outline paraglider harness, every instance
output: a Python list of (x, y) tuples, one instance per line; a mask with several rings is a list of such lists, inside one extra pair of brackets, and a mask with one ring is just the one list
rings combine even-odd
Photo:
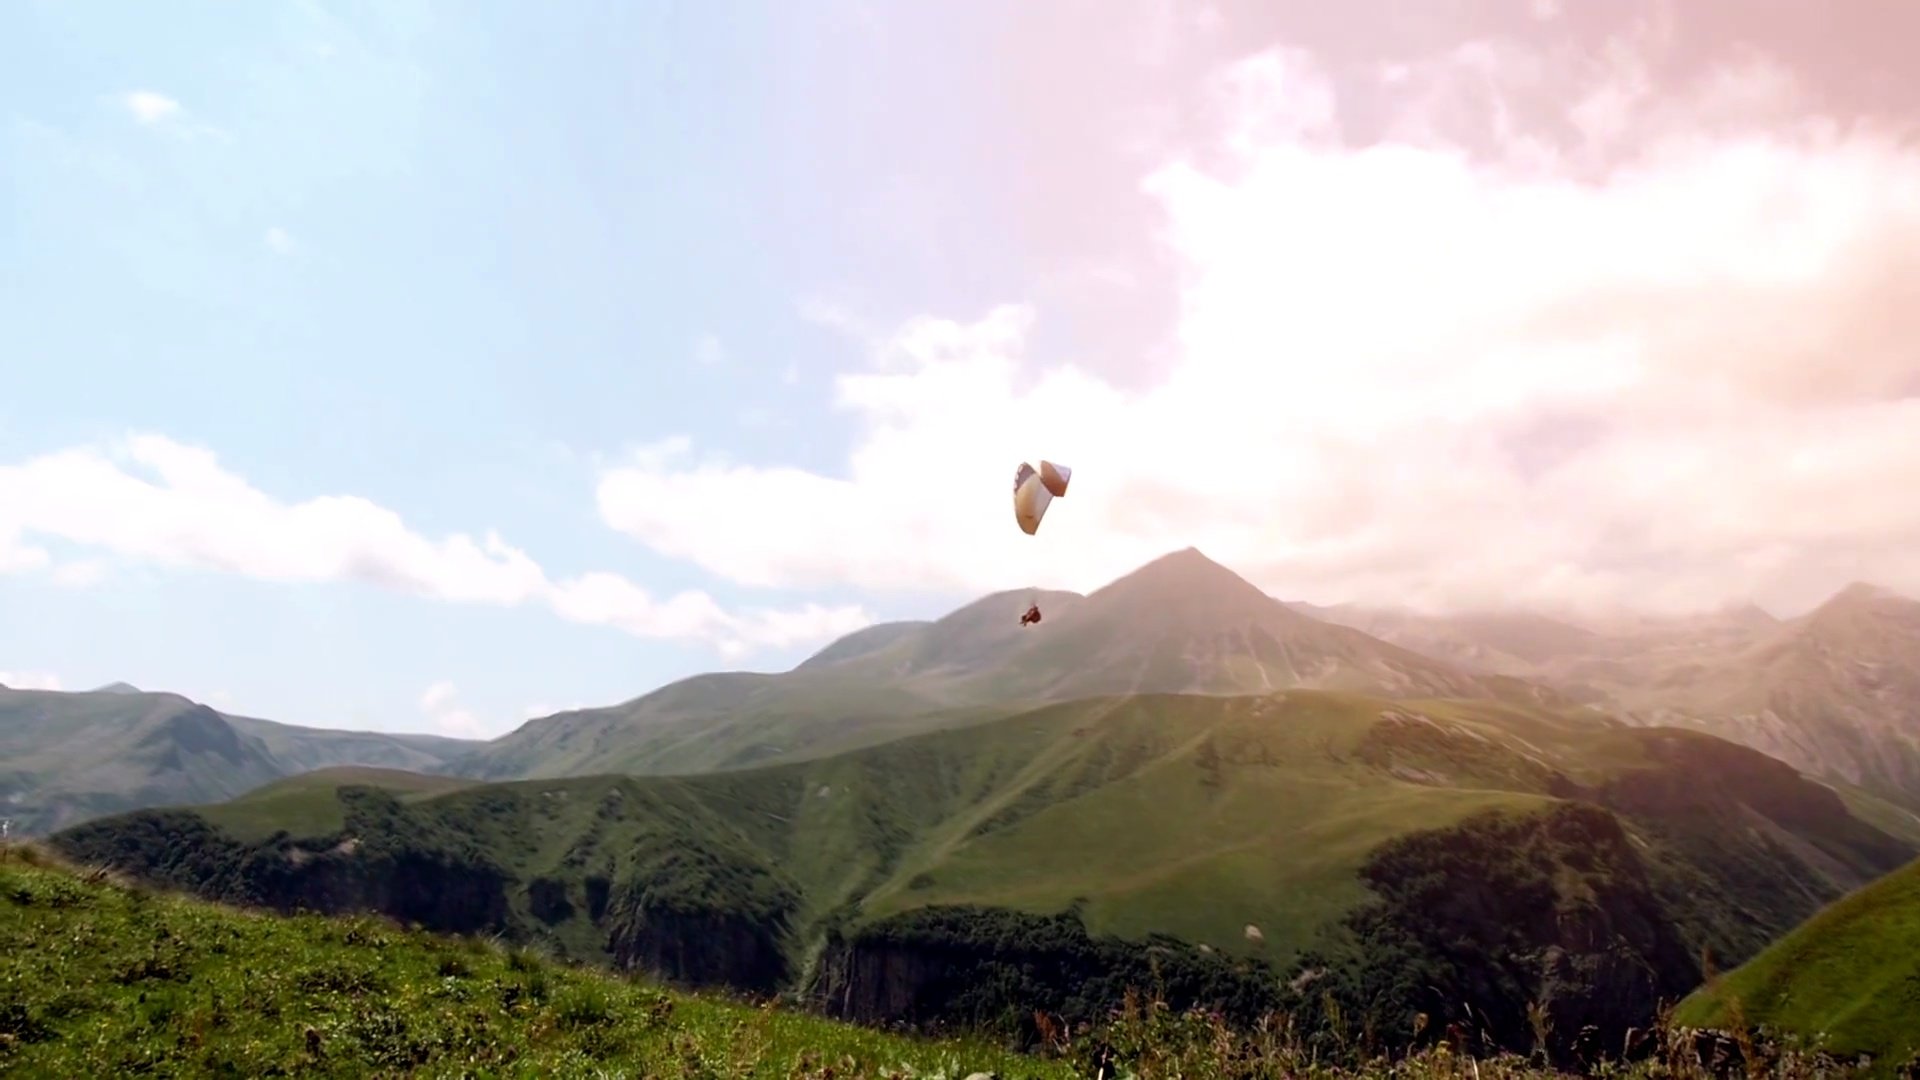
[(1037, 604), (1031, 606), (1021, 617), (1020, 623), (1023, 627), (1031, 624), (1041, 622), (1042, 616)]

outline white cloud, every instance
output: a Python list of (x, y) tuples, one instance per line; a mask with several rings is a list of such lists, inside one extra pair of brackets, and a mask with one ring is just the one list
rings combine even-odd
[[(1807, 606), (1854, 577), (1920, 593), (1920, 304), (1920, 151), (1872, 127), (1808, 116), (1790, 76), (1759, 60), (1711, 72), (1685, 93), (1652, 85), (1642, 39), (1583, 69), (1496, 43), (1409, 65), (1387, 142), (1353, 146), (1337, 128), (1339, 91), (1308, 55), (1282, 48), (1244, 60), (1217, 80), (1221, 136), (1205, 155), (1168, 163), (1145, 180), (1183, 273), (1178, 358), (1151, 387), (1125, 389), (1093, 372), (1027, 355), (1034, 310), (1010, 303), (971, 321), (912, 319), (837, 381), (837, 401), (859, 434), (843, 473), (718, 463), (684, 442), (604, 473), (598, 495), (604, 520), (655, 549), (748, 585), (984, 589), (1029, 583), (1088, 588), (1163, 552), (1193, 543), (1286, 597), (1453, 607), (1522, 602), (1685, 610), (1751, 596), (1779, 609)], [(1074, 485), (1034, 538), (1013, 528), (1009, 503), (1014, 466), (1044, 456), (1076, 467)], [(842, 309), (816, 301), (805, 314), (872, 340)]]
[[(163, 567), (209, 570), (278, 582), (353, 581), (447, 602), (515, 606), (537, 603), (575, 621), (613, 626), (640, 637), (704, 641), (733, 657), (762, 646), (782, 647), (826, 640), (872, 621), (860, 608), (811, 605), (795, 611), (727, 611), (708, 594), (692, 590), (661, 600), (621, 576), (599, 572), (553, 581), (534, 560), (490, 531), (479, 539), (460, 533), (436, 541), (411, 530), (397, 513), (359, 497), (330, 495), (291, 504), (280, 502), (223, 468), (212, 452), (145, 433), (108, 450), (83, 446), (0, 467), (0, 538), (41, 535)], [(34, 570), (47, 560), (14, 554), (0, 569)], [(15, 541), (0, 551), (34, 552)]]
[(154, 124), (177, 116), (182, 111), (179, 102), (165, 95), (151, 90), (135, 90), (124, 95), (122, 101), (126, 108), (136, 119), (145, 124)]
[(855, 314), (850, 304), (841, 299), (824, 295), (805, 297), (797, 306), (797, 313), (803, 321), (849, 336), (876, 342), (884, 336), (864, 319)]
[(522, 721), (543, 718), (565, 712), (575, 711), (588, 707), (577, 701), (565, 706), (559, 706), (542, 703), (535, 703), (522, 708)]
[(8, 534), (4, 517), (0, 517), (0, 575), (19, 573), (42, 569), (51, 563), (51, 556), (43, 549), (25, 544), (16, 537)]
[(495, 733), (470, 710), (456, 704), (456, 689), (451, 681), (440, 681), (428, 686), (419, 699), (420, 712), (427, 715), (438, 733), (459, 738), (488, 738)]
[(14, 672), (0, 671), (0, 685), (14, 690), (62, 690), (62, 684), (58, 676), (47, 672)]
[(443, 680), (432, 684), (423, 692), (419, 701), (419, 708), (424, 712), (433, 713), (451, 701), (456, 693), (453, 682)]
[(706, 366), (717, 366), (727, 359), (726, 349), (717, 336), (709, 333), (697, 337), (694, 348), (694, 355), (697, 362)]
[[(65, 562), (55, 565), (51, 572), (51, 580), (56, 584), (70, 588), (88, 588), (98, 585), (106, 579), (108, 571), (107, 565), (103, 561), (90, 559)], [(4, 568), (0, 568), (0, 572), (4, 572)]]
[(165, 133), (167, 137), (191, 141), (205, 139), (227, 142), (233, 141), (231, 134), (218, 126), (197, 121), (179, 101), (157, 91), (142, 89), (121, 94), (114, 101), (141, 125)]
[(276, 254), (285, 255), (292, 254), (296, 248), (295, 240), (289, 232), (280, 226), (272, 226), (265, 231), (262, 240), (264, 246), (270, 251)]

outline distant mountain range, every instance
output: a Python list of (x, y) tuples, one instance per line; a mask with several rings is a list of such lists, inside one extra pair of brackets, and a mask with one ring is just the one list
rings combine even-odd
[(1347, 625), (1469, 670), (1506, 675), (1548, 685), (1570, 697), (1593, 702), (1632, 722), (1689, 726), (1743, 742), (1819, 777), (1864, 787), (1920, 810), (1920, 602), (1871, 585), (1852, 584), (1806, 615), (1781, 621), (1750, 605), (1690, 618), (1626, 621), (1592, 628), (1525, 614), (1430, 617), (1343, 607), (1308, 609), (1321, 618)]
[(141, 807), (211, 801), (236, 795), (275, 779), (331, 765), (366, 764), (421, 771), (438, 771), (469, 749), (459, 741), (424, 735), (390, 735), (298, 727), (221, 713), (176, 694), (142, 692), (121, 682), (93, 691), (77, 693), (0, 689), (0, 814), (16, 837), (40, 834), (102, 814)]
[[(627, 702), (538, 718), (491, 742), (297, 728), (220, 714), (172, 694), (147, 694), (121, 682), (82, 694), (0, 690), (0, 802), (16, 828), (38, 833), (91, 814), (137, 806), (216, 800), (270, 779), (325, 765), (374, 765), (496, 779), (606, 773), (684, 773), (800, 760), (1057, 701), (1124, 693), (1242, 694), (1311, 687), (1391, 698), (1446, 697), (1558, 706), (1581, 704), (1633, 723), (1687, 726), (1743, 742), (1818, 776), (1920, 809), (1920, 603), (1870, 586), (1853, 585), (1810, 614), (1783, 622), (1751, 606), (1678, 619), (1633, 619), (1598, 626), (1514, 611), (1435, 617), (1388, 610), (1281, 603), (1191, 548), (1161, 558), (1091, 594), (1020, 590), (990, 595), (937, 620), (879, 624), (848, 635), (785, 673), (714, 673), (686, 678)], [(1047, 613), (1039, 626), (1020, 627), (1017, 616), (1032, 601)], [(232, 734), (208, 738), (223, 723)]]

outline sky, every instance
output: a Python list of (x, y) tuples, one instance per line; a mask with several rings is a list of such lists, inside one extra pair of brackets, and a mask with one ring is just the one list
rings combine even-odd
[[(287, 723), (489, 737), (555, 709), (620, 702), (699, 670), (779, 670), (873, 620), (935, 617), (988, 591), (1034, 586), (1090, 590), (1166, 552), (1194, 545), (1282, 599), (1448, 609), (1691, 612), (1749, 600), (1792, 616), (1857, 580), (1920, 596), (1920, 83), (1900, 49), (1920, 36), (1920, 7), (1857, 0), (1435, 0), (1431, 4), (1111, 0), (531, 5), (395, 0), (113, 5), (24, 0), (0, 8), (0, 684), (82, 690), (118, 679)], [(1008, 500), (1015, 465), (1044, 457), (1074, 467), (1073, 485), (1032, 538), (1013, 527)]]

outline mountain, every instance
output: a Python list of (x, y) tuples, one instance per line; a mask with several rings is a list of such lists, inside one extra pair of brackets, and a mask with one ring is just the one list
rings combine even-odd
[(1920, 860), (1907, 865), (1833, 903), (1743, 965), (1689, 996), (1676, 1010), (1675, 1021), (1693, 1026), (1723, 1028), (1751, 1024), (1816, 1041), (1840, 1056), (1872, 1055), (1883, 1074), (1892, 1076), (1902, 1063), (1920, 1064), (1920, 948)]
[(118, 813), (59, 832), (49, 842), (67, 855), (219, 899), (288, 909), (373, 910), (442, 930), (501, 934), (583, 960), (648, 971), (679, 983), (796, 994), (829, 1013), (869, 1022), (966, 1023), (1043, 1008), (1087, 1020), (1118, 1004), (1128, 982), (1158, 979), (1172, 999), (1246, 1013), (1271, 1006), (1312, 1010), (1333, 999), (1355, 1016), (1379, 1013), (1382, 1037), (1411, 1038), (1413, 1013), (1473, 1023), (1503, 1045), (1526, 1042), (1528, 1005), (1545, 1000), (1557, 1031), (1618, 1034), (1699, 983), (1701, 952), (1736, 963), (1828, 901), (1912, 858), (1920, 843), (1862, 822), (1835, 793), (1755, 751), (1700, 733), (1624, 726), (1584, 710), (1486, 700), (1395, 701), (1344, 692), (1296, 690), (1264, 695), (1139, 693), (1050, 704), (804, 760), (694, 775), (577, 777), (476, 784), (366, 774), (289, 780), (221, 806)]
[(1352, 605), (1315, 606), (1297, 603), (1289, 606), (1323, 620), (1356, 629), (1417, 653), (1452, 663), (1469, 670), (1520, 677), (1536, 676), (1556, 659), (1589, 655), (1600, 650), (1603, 636), (1592, 630), (1529, 612), (1483, 611), (1450, 616), (1436, 616)]
[[(881, 624), (840, 639), (788, 673), (715, 673), (685, 679), (627, 703), (537, 719), (456, 763), (456, 771), (485, 778), (544, 777), (607, 772), (674, 773), (738, 767), (833, 752), (956, 723), (975, 721), (1048, 702), (1125, 693), (1257, 694), (1292, 687), (1332, 689), (1388, 697), (1474, 697), (1530, 703), (1555, 700), (1552, 691), (1508, 677), (1468, 672), (1346, 627), (1323, 622), (1280, 603), (1191, 547), (1156, 560), (1088, 595), (1032, 590), (995, 593), (934, 621)], [(1038, 626), (1021, 627), (1017, 617), (1032, 602), (1046, 616)]]
[(1728, 657), (1704, 661), (1686, 682), (1621, 696), (1623, 703), (1657, 720), (1671, 718), (1745, 742), (1808, 771), (1902, 798), (1909, 806), (1920, 807), (1920, 602), (1872, 586), (1855, 584), (1806, 615), (1783, 624), (1759, 642)]
[(1439, 616), (1341, 606), (1306, 610), (1467, 670), (1503, 674), (1552, 687), (1567, 698), (1597, 704), (1632, 722), (1685, 725), (1740, 741), (1836, 783), (1861, 786), (1920, 810), (1920, 603), (1883, 588), (1858, 582), (1842, 589), (1813, 612), (1783, 621), (1751, 605), (1739, 605), (1686, 618), (1616, 618), (1582, 626), (1525, 612)]
[(472, 744), (435, 737), (310, 729), (223, 714), (176, 694), (138, 691), (120, 686), (87, 692), (0, 690), (0, 810), (16, 835), (37, 835), (101, 814), (138, 807), (212, 801), (236, 795), (265, 782), (327, 765), (364, 764), (415, 770), (437, 769)]
[(1311, 618), (1274, 599), (1197, 550), (1189, 548), (1154, 561), (1063, 609), (1033, 638), (963, 684), (973, 695), (1014, 694), (1033, 700), (1061, 700), (1115, 693), (1259, 693), (1295, 687), (1341, 690), (1387, 697), (1474, 697), (1527, 699), (1539, 693), (1516, 682), (1467, 673), (1355, 630)]

